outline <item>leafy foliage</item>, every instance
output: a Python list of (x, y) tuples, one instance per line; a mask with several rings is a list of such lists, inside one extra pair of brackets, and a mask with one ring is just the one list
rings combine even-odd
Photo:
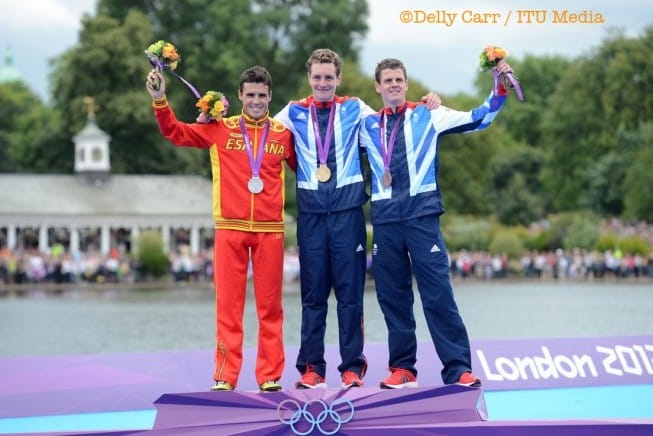
[[(651, 97), (653, 82), (653, 27), (649, 27), (640, 39), (626, 38), (620, 33), (613, 34), (598, 48), (569, 67), (561, 78), (550, 100), (550, 109), (543, 113), (542, 129), (543, 139), (547, 152), (543, 181), (547, 189), (552, 195), (555, 207), (562, 210), (572, 210), (581, 205), (591, 205), (600, 213), (618, 215), (622, 212), (622, 204), (613, 198), (624, 195), (619, 190), (613, 193), (615, 186), (623, 183), (623, 168), (622, 157), (632, 160), (632, 156), (625, 155), (616, 133), (620, 130), (631, 131), (653, 116), (653, 103)], [(609, 203), (596, 203), (596, 198), (607, 198)], [(596, 179), (607, 176), (612, 177), (604, 182)]]
[[(46, 139), (48, 134), (52, 134), (51, 127), (56, 127), (56, 118), (30, 89), (20, 82), (0, 84), (0, 132), (0, 172), (40, 172), (57, 166), (44, 168), (38, 161), (48, 159), (50, 155), (38, 156), (38, 144)], [(68, 162), (72, 161), (72, 157), (68, 155)]]
[(518, 258), (524, 251), (524, 245), (517, 232), (509, 229), (502, 229), (494, 234), (489, 246), (489, 251), (492, 253), (499, 253), (508, 255), (511, 258)]
[(163, 248), (163, 241), (160, 233), (152, 231), (144, 231), (139, 236), (137, 242), (137, 252), (136, 257), (139, 263), (141, 271), (145, 276), (160, 277), (166, 274), (169, 270), (169, 259), (165, 254)]
[(526, 147), (512, 147), (503, 150), (495, 155), (491, 161), (489, 171), (492, 176), (492, 182), (489, 195), (495, 205), (495, 212), (500, 222), (510, 225), (527, 224), (536, 221), (544, 215), (547, 208), (547, 201), (539, 181), (539, 176), (541, 172), (543, 152), (536, 148)]

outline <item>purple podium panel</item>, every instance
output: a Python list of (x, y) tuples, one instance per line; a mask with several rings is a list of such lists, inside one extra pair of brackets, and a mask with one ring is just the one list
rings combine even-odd
[(396, 390), (383, 390), (374, 388), (291, 390), (268, 393), (242, 391), (165, 394), (154, 402), (157, 413), (153, 430), (182, 430), (199, 434), (211, 431), (215, 434), (330, 434), (379, 429), (393, 429), (426, 428), (447, 423), (478, 423), (488, 418), (482, 389), (453, 385), (434, 388), (416, 388)]

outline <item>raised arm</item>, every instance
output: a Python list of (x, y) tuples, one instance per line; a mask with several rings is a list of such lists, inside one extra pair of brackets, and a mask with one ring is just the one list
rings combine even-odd
[(172, 143), (178, 146), (185, 146), (203, 148), (209, 148), (215, 141), (215, 134), (218, 128), (216, 123), (204, 124), (190, 124), (184, 123), (178, 120), (168, 103), (165, 92), (166, 90), (166, 84), (164, 76), (153, 69), (148, 74), (146, 80), (146, 89), (153, 99), (152, 104), (161, 134)]

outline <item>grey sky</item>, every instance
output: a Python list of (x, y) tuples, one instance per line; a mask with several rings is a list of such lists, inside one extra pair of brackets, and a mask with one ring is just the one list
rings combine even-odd
[[(366, 40), (361, 43), (362, 50), (361, 65), (365, 73), (372, 75), (376, 62), (385, 57), (395, 57), (403, 60), (407, 67), (409, 77), (444, 95), (471, 90), (472, 82), (478, 69), (478, 55), (485, 45), (491, 44), (505, 47), (514, 59), (529, 54), (539, 55), (556, 54), (571, 57), (587, 54), (594, 48), (598, 47), (611, 28), (624, 29), (629, 36), (638, 36), (647, 25), (653, 25), (653, 3), (639, 0), (599, 0), (593, 1), (571, 0), (525, 1), (519, 0), (371, 0), (370, 27)], [(96, 0), (0, 0), (3, 12), (0, 16), (0, 49), (4, 59), (5, 48), (9, 46), (13, 54), (14, 62), (30, 87), (45, 99), (49, 99), (47, 79), (50, 68), (48, 60), (59, 55), (76, 43), (82, 14), (94, 12)], [(578, 19), (604, 20), (604, 23), (569, 23), (553, 22), (563, 17), (565, 9), (570, 14), (578, 14)], [(412, 22), (403, 23), (401, 17), (405, 20), (412, 17)]]

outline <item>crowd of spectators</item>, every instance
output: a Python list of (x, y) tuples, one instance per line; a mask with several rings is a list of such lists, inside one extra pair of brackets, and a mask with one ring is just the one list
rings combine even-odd
[[(520, 259), (510, 259), (501, 254), (463, 250), (451, 253), (451, 274), (454, 279), (500, 279), (508, 277), (534, 279), (599, 279), (608, 277), (619, 278), (653, 278), (653, 253), (647, 257), (622, 251), (616, 248), (602, 252), (579, 249), (568, 251), (559, 248), (552, 251), (535, 251), (523, 254)], [(87, 252), (71, 253), (58, 243), (45, 252), (40, 252), (35, 248), (12, 250), (0, 247), (0, 284), (11, 284), (51, 282), (56, 283), (75, 283), (80, 282), (99, 283), (138, 282), (144, 279), (139, 263), (122, 249), (112, 249), (108, 255), (102, 255), (91, 247)], [(169, 273), (166, 279), (177, 282), (212, 282), (212, 250), (205, 250), (196, 255), (191, 254), (188, 246), (181, 246), (169, 255)], [(641, 236), (653, 241), (653, 230), (650, 225), (641, 224), (630, 226), (617, 219), (605, 221), (605, 230), (622, 235)], [(284, 265), (284, 277), (287, 282), (298, 281), (300, 272), (296, 247), (291, 247), (287, 250)], [(368, 259), (368, 269), (372, 268), (371, 255)]]
[(452, 255), (451, 264), (451, 271), (454, 278), (463, 278), (492, 279), (510, 277), (518, 278), (549, 279), (584, 279), (653, 277), (653, 257), (646, 258), (637, 254), (623, 253), (620, 249), (608, 250), (601, 252), (576, 249), (570, 252), (560, 249), (553, 251), (535, 251), (525, 254), (519, 259), (519, 263), (512, 262), (505, 256), (481, 252), (469, 252), (463, 250)]
[[(86, 282), (91, 283), (128, 283), (141, 281), (145, 279), (138, 261), (119, 249), (114, 249), (105, 257), (95, 250), (84, 252), (70, 253), (61, 246), (56, 245), (42, 254), (37, 248), (13, 250), (0, 247), (0, 284), (56, 283), (61, 284)], [(187, 246), (183, 246), (168, 255), (169, 263), (169, 273), (162, 279), (177, 282), (212, 282), (212, 250), (207, 250), (195, 255), (191, 254)], [(299, 266), (296, 250), (289, 250), (286, 257), (284, 273), (288, 281), (298, 280)]]

